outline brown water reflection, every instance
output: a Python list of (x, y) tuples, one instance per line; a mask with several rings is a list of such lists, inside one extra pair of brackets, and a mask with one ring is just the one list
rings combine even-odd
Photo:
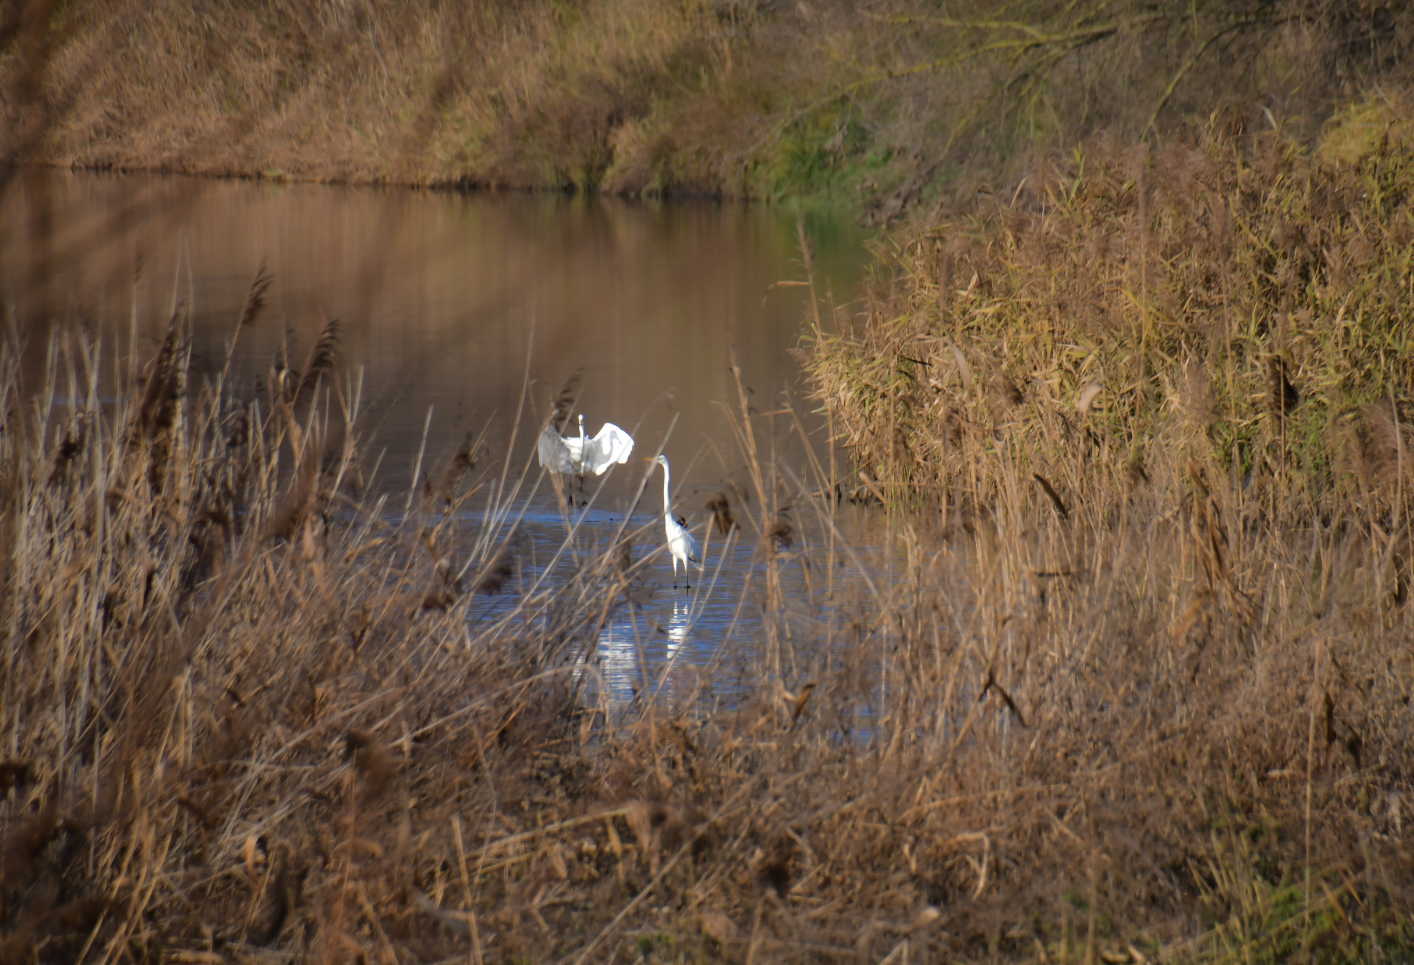
[[(378, 401), (378, 442), (388, 447), (384, 483), (406, 476), (430, 405), (434, 408), (432, 450), (486, 425), (491, 451), (504, 453), (528, 368), (531, 390), (524, 426), (532, 429), (556, 390), (576, 371), (583, 377), (580, 404), (593, 429), (606, 419), (634, 429), (643, 454), (654, 452), (675, 415), (679, 417), (669, 449), (678, 468), (730, 441), (721, 405), (736, 397), (727, 362), (733, 346), (763, 408), (799, 376), (789, 350), (799, 341), (805, 289), (776, 284), (801, 279), (795, 216), (778, 209), (711, 204), (647, 205), (600, 198), (465, 195), (457, 193), (38, 171), (14, 183), (0, 208), (0, 291), (21, 319), (80, 319), (112, 345), (127, 345), (130, 326), (139, 334), (139, 355), (150, 353), (178, 301), (193, 306), (196, 354), (212, 366), (220, 364), (256, 267), (265, 261), (274, 277), (263, 321), (241, 335), (236, 359), (246, 379), (265, 369), (285, 338), (297, 359), (306, 352), (329, 316), (342, 321), (345, 362), (365, 369), (365, 398)], [(863, 257), (860, 236), (847, 217), (814, 216), (804, 220), (816, 254), (819, 291), (851, 292)], [(31, 327), (32, 348), (45, 340)]]

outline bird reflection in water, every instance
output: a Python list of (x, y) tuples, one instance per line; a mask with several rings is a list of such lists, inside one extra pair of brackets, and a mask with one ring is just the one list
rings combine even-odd
[(689, 695), (695, 693), (695, 670), (690, 664), (687, 644), (697, 616), (692, 601), (687, 599), (675, 599), (671, 616), (664, 630), (666, 638), (666, 652), (661, 665), (652, 670), (654, 693), (657, 698), (674, 702), (690, 699)]
[(592, 668), (581, 665), (576, 674), (588, 673), (591, 680), (591, 700), (604, 700), (612, 705), (623, 706), (640, 697), (671, 698), (678, 692), (679, 678), (692, 675), (689, 668), (676, 666), (688, 640), (695, 619), (691, 600), (675, 599), (666, 626), (643, 616), (637, 608), (629, 607), (604, 626), (599, 634)]
[(678, 649), (686, 642), (692, 623), (692, 606), (690, 601), (675, 599), (673, 605), (673, 612), (667, 627), (667, 634), (669, 641), (668, 649), (670, 660), (676, 657)]
[(614, 619), (607, 623), (599, 633), (594, 661), (597, 667), (600, 697), (612, 704), (625, 704), (633, 700), (641, 688), (644, 676), (640, 658), (643, 642), (637, 612), (632, 606), (626, 608)]

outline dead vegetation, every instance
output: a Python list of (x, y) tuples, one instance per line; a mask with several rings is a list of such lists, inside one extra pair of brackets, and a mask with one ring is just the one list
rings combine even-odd
[(1164, 506), (1175, 488), (1187, 486), (1189, 460), (1233, 486), (1233, 498), (1271, 528), (1317, 516), (1326, 524), (1356, 508), (1376, 519), (1399, 519), (1402, 468), (1411, 355), (1404, 350), (1410, 319), (1411, 223), (1410, 110), (1404, 95), (1388, 94), (1347, 108), (1312, 149), (1271, 130), (1249, 131), (1241, 118), (1224, 114), (1191, 141), (1155, 150), (1103, 137), (1062, 160), (1043, 161), (1010, 195), (983, 197), (969, 214), (937, 212), (894, 236), (861, 318), (819, 338), (811, 361), (815, 385), (859, 467), (904, 500), (921, 493), (971, 514), (983, 513), (1019, 479), (1039, 478), (1056, 508), (1073, 502), (1098, 520), (1129, 504)]
[[(1100, 893), (1143, 865), (1118, 891), (1180, 906), (1213, 926), (1208, 944), (1190, 939), (1163, 946), (1171, 958), (1356, 960), (1407, 955), (1408, 937), (1315, 933), (1318, 865), (1366, 874), (1366, 856), (1313, 860), (1315, 836), (1368, 811), (1368, 792), (1315, 804), (1334, 767), (1352, 775), (1387, 768), (1394, 758), (1371, 757), (1364, 729), (1380, 719), (1399, 733), (1410, 727), (1409, 500), (1409, 352), (1410, 236), (1409, 110), (1396, 94), (1348, 108), (1312, 149), (1224, 116), (1192, 143), (1158, 151), (1102, 140), (1034, 170), (1020, 187), (965, 214), (933, 213), (884, 242), (864, 313), (830, 335), (817, 326), (809, 366), (840, 441), (876, 498), (912, 511), (910, 527), (937, 528), (971, 562), (976, 694), (1013, 712), (1020, 758), (1075, 790), (1093, 778), (1076, 809), (1095, 821), (1073, 843), (1109, 836)], [(1222, 854), (1142, 856), (1184, 827)], [(1217, 883), (1243, 880), (1265, 896), (1258, 904), (1213, 900)], [(929, 599), (915, 626), (925, 633), (947, 606)], [(1330, 686), (1354, 686), (1361, 710), (1330, 693)], [(1224, 871), (1226, 860), (1256, 860), (1261, 870)], [(1407, 881), (1387, 893), (1392, 907), (1408, 902)], [(1268, 914), (1284, 903), (1296, 915), (1280, 927)], [(1273, 800), (1280, 780), (1293, 780), (1286, 806)], [(1407, 784), (1408, 762), (1382, 772)], [(1215, 811), (1206, 796), (1222, 786), (1226, 802)], [(1115, 912), (1103, 922), (1157, 920)], [(1083, 884), (1070, 899), (1093, 910)], [(1369, 827), (1350, 840), (1387, 840)]]
[[(1259, 539), (1229, 475), (1200, 460), (1185, 467), (1185, 495), (1170, 513), (1095, 512), (1069, 487), (1012, 482), (948, 545), (923, 516), (900, 529), (900, 555), (844, 544), (822, 469), (796, 481), (756, 450), (758, 415), (735, 425), (755, 508), (734, 521), (761, 541), (750, 602), (764, 612), (753, 686), (724, 704), (652, 699), (648, 681), (626, 706), (589, 686), (599, 630), (634, 593), (645, 562), (566, 543), (563, 567), (530, 564), (512, 522), (522, 483), (476, 459), (472, 440), (424, 474), (439, 483), (403, 517), (369, 491), (359, 446), (360, 392), (338, 365), (336, 325), (305, 358), (248, 386), (231, 371), (194, 383), (183, 313), (155, 354), (114, 399), (97, 389), (111, 363), (77, 335), (60, 336), (38, 381), (21, 379), (16, 345), (6, 346), (0, 496), (4, 674), (0, 749), (3, 958), (11, 962), (558, 961), (1203, 960), (1396, 959), (1408, 952), (1413, 855), (1409, 846), (1411, 657), (1402, 522), (1291, 527)], [(804, 599), (786, 600), (779, 574), (787, 566), (819, 573)], [(246, 323), (258, 324), (258, 275)]]

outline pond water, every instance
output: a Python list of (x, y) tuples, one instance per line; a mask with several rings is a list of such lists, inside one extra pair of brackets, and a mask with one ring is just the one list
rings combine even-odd
[[(810, 304), (799, 239), (810, 241), (815, 292), (829, 326), (832, 302), (845, 307), (866, 259), (863, 236), (848, 215), (717, 203), (652, 204), (556, 195), (501, 195), (37, 170), (20, 176), (0, 204), (0, 292), (20, 318), (76, 318), (111, 345), (137, 340), (140, 356), (152, 353), (178, 304), (191, 308), (196, 362), (213, 370), (223, 361), (252, 279), (263, 263), (273, 277), (261, 320), (241, 332), (235, 356), (236, 377), (253, 382), (282, 351), (298, 366), (330, 318), (339, 319), (343, 367), (362, 376), (366, 436), (380, 458), (377, 484), (396, 494), (470, 433), (484, 435), (482, 454), (516, 478), (532, 463), (535, 437), (557, 392), (577, 376), (576, 411), (585, 413), (590, 433), (609, 420), (633, 433), (636, 457), (663, 451), (672, 459), (675, 506), (701, 536), (707, 533), (707, 497), (746, 492), (743, 464), (730, 424), (739, 400), (730, 362), (737, 360), (753, 412), (777, 412), (760, 447), (804, 476), (805, 451), (797, 428), (820, 435), (792, 351), (800, 342)], [(755, 664), (760, 606), (743, 597), (766, 556), (758, 540), (712, 536), (705, 575), (694, 575), (694, 590), (675, 590), (668, 555), (646, 571), (638, 599), (614, 614), (600, 638), (607, 690), (622, 697), (681, 662), (723, 681)], [(640, 554), (662, 540), (660, 475), (641, 489), (647, 465), (636, 458), (586, 485), (594, 500), (580, 529), (590, 540), (607, 539), (628, 511)], [(544, 559), (563, 541), (567, 516), (556, 492), (531, 469), (519, 532)], [(784, 592), (800, 598), (823, 592), (821, 578), (790, 558), (781, 568)], [(820, 537), (798, 518), (791, 553)], [(44, 341), (43, 331), (26, 332), (32, 352)]]

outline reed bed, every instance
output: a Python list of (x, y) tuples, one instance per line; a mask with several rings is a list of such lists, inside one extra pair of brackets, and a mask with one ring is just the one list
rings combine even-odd
[[(528, 558), (515, 526), (535, 479), (507, 457), (489, 460), (474, 442), (425, 458), (414, 493), (380, 497), (360, 440), (362, 387), (339, 363), (336, 325), (298, 365), (285, 358), (259, 379), (193, 374), (183, 314), (151, 359), (107, 355), (75, 333), (55, 337), (40, 379), (22, 373), (15, 339), (3, 348), (3, 677), (0, 955), (12, 962), (1068, 961), (1397, 960), (1410, 952), (1410, 642), (1408, 614), (1388, 574), (1400, 530), (1313, 524), (1256, 539), (1225, 474), (1214, 473), (1181, 511), (1089, 513), (1074, 496), (1064, 520), (1019, 482), (999, 489), (988, 514), (945, 542), (930, 516), (898, 520), (884, 550), (845, 543), (827, 468), (780, 465), (761, 441), (781, 429), (743, 403), (734, 430), (745, 483), (724, 500), (738, 539), (759, 541), (744, 602), (762, 612), (756, 682), (730, 703), (654, 698), (650, 681), (623, 707), (586, 694), (600, 628), (646, 590), (657, 528), (635, 536), (636, 555), (568, 529), (554, 569)], [(802, 600), (782, 590), (786, 569), (814, 573)], [(259, 324), (259, 277), (241, 326)]]
[[(1382, 798), (1366, 778), (1407, 786), (1409, 662), (1409, 352), (1409, 102), (1389, 93), (1348, 108), (1311, 147), (1226, 113), (1190, 142), (1157, 149), (1102, 138), (1034, 169), (1021, 185), (966, 212), (935, 211), (885, 240), (862, 313), (829, 332), (817, 319), (808, 359), (816, 392), (858, 473), (837, 491), (887, 503), (968, 556), (975, 609), (958, 642), (973, 646), (973, 689), (1012, 713), (1018, 747), (982, 757), (999, 770), (1034, 768), (1034, 784), (1069, 784), (1071, 815), (1088, 815), (1071, 871), (1069, 901), (1087, 910), (1086, 941), (1119, 922), (1176, 925), (1172, 942), (1130, 956), (1232, 960), (1397, 960), (1408, 954), (1408, 880), (1389, 876), (1385, 897), (1361, 903), (1393, 930), (1315, 907), (1337, 888), (1315, 884), (1325, 874), (1370, 880), (1408, 857), (1379, 824)], [(1387, 752), (1370, 753), (1369, 729), (1385, 730)], [(1074, 882), (1079, 867), (1095, 876), (1095, 893)], [(1039, 846), (1009, 868), (1033, 868)], [(1035, 814), (1060, 817), (1054, 797)], [(1389, 842), (1388, 865), (1368, 847)], [(922, 633), (937, 621), (931, 613), (915, 617)]]
[(834, 334), (817, 325), (811, 363), (815, 388), (858, 466), (902, 499), (921, 493), (981, 512), (1016, 478), (1042, 503), (1100, 517), (1135, 501), (1165, 512), (1176, 488), (1199, 476), (1229, 479), (1233, 498), (1276, 528), (1315, 517), (1400, 518), (1408, 427), (1411, 242), (1409, 149), (1414, 140), (1408, 97), (1389, 93), (1352, 106), (1336, 119), (1313, 148), (1271, 130), (1251, 131), (1240, 116), (1224, 114), (1191, 141), (1157, 149), (1107, 138), (1089, 142), (1066, 159), (1041, 161), (1013, 192), (984, 199), (968, 212), (933, 212), (879, 247), (879, 269), (860, 318)]

